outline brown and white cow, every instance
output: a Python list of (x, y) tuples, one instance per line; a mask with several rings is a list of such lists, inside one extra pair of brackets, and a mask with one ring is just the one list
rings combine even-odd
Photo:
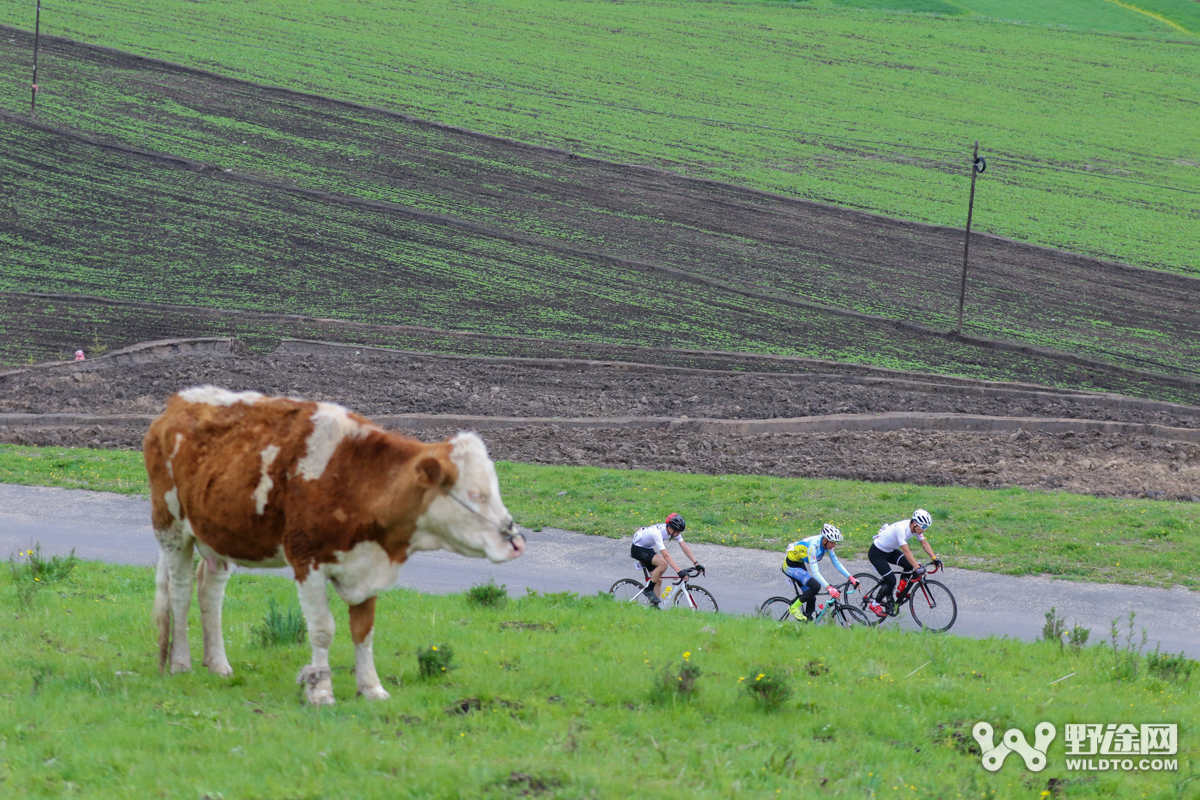
[(224, 589), (234, 563), (252, 567), (293, 567), (312, 648), (312, 661), (298, 675), (310, 702), (317, 705), (334, 703), (328, 655), (335, 628), (325, 589), (328, 581), (348, 605), (359, 693), (372, 701), (388, 698), (375, 670), (372, 647), (376, 593), (395, 584), (400, 567), (414, 551), (444, 549), (501, 563), (518, 557), (526, 547), (501, 499), (495, 469), (479, 436), (464, 432), (444, 442), (427, 444), (383, 429), (340, 406), (202, 386), (173, 395), (144, 438), (144, 453), (151, 489), (153, 527), (160, 545), (153, 616), (159, 631), (160, 668), (169, 660), (172, 673), (192, 669), (186, 625), (192, 590), (193, 546), (202, 554), (196, 570), (206, 666), (218, 675), (231, 675), (220, 624)]

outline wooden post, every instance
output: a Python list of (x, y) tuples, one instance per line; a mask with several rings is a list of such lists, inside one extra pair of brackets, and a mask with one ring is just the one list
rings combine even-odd
[(31, 91), (31, 117), (36, 116), (36, 102), (38, 89), (37, 78), (38, 55), (40, 39), (40, 0), (37, 0), (37, 5), (35, 19), (35, 39), (33, 59), (33, 73)]
[(966, 236), (964, 246), (964, 255), (960, 289), (956, 335), (961, 335), (962, 327), (968, 264), (969, 248), (976, 178), (977, 174), (982, 171), (979, 167), (980, 161), (978, 154), (978, 141), (976, 139), (971, 168), (971, 183), (966, 230)]

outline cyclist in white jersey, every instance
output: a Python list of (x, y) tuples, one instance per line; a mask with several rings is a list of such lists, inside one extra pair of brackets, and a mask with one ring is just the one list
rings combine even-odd
[[(940, 565), (941, 561), (936, 556), (931, 546), (925, 538), (924, 531), (933, 523), (930, 515), (925, 509), (916, 509), (909, 520), (902, 520), (881, 527), (868, 551), (868, 558), (881, 577), (881, 590), (878, 596), (887, 604), (894, 605), (894, 591), (897, 578), (890, 565), (897, 564), (904, 567), (900, 560), (907, 560), (909, 568), (922, 575), (925, 570), (913, 555), (907, 540), (913, 536), (917, 537), (931, 562)], [(870, 609), (879, 616), (886, 616), (887, 610), (879, 604), (871, 604)]]
[(673, 540), (678, 542), (682, 550), (698, 570), (703, 570), (687, 543), (681, 538), (686, 526), (683, 516), (672, 512), (664, 522), (638, 529), (634, 534), (631, 549), (631, 556), (642, 564), (650, 573), (650, 584), (644, 592), (649, 600), (657, 607), (661, 602), (661, 579), (668, 566), (677, 572), (681, 570), (666, 549), (666, 542)]
[(828, 583), (819, 570), (818, 562), (828, 554), (834, 567), (856, 587), (858, 582), (843, 565), (834, 551), (835, 546), (845, 538), (837, 527), (831, 524), (825, 524), (821, 533), (792, 543), (787, 549), (782, 572), (798, 582), (802, 590), (799, 597), (789, 608), (789, 612), (796, 620), (804, 622), (812, 619), (815, 609), (815, 597), (822, 588), (828, 588), (830, 595), (836, 600), (839, 596), (839, 591)]

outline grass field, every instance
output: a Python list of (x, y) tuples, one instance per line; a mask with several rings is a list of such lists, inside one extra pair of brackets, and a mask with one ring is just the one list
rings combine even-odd
[[(557, 467), (501, 462), (497, 465), (506, 503), (520, 525), (531, 528), (553, 527), (618, 538), (677, 509), (685, 513), (689, 541), (780, 550), (797, 538), (818, 532), (825, 521), (837, 524), (848, 537), (838, 552), (861, 560), (879, 525), (906, 517), (916, 507), (928, 507), (936, 521), (929, 534), (936, 553), (953, 566), (1012, 574), (1044, 574), (1079, 580), (1200, 588), (1200, 504), (1102, 498), (1010, 488), (999, 490), (741, 476), (710, 476), (584, 467)], [(148, 490), (140, 452), (26, 447), (0, 444), (0, 482), (147, 494)]]
[[(309, 656), (307, 644), (262, 646), (257, 635), (270, 601), (294, 609), (296, 592), (287, 578), (238, 574), (229, 586), (223, 623), (234, 677), (220, 680), (201, 668), (198, 619), (191, 620), (195, 673), (160, 677), (150, 622), (153, 570), (84, 563), (66, 578), (23, 596), (15, 583), (17, 572), (0, 568), (0, 681), (0, 790), (6, 797), (170, 798), (570, 798), (682, 793), (701, 798), (797, 796), (911, 798), (1145, 797), (1188, 798), (1196, 777), (1198, 700), (1187, 660), (1148, 658), (1122, 628), (1113, 646), (1094, 645), (1110, 632), (1094, 631), (1089, 648), (900, 634), (874, 629), (811, 628), (750, 618), (651, 612), (612, 604), (606, 596), (541, 595), (510, 599), (502, 609), (471, 605), (461, 596), (429, 596), (397, 589), (379, 597), (375, 645), (377, 665), (393, 698), (373, 705), (354, 697), (353, 658), (344, 604), (332, 603), (340, 630), (331, 654), (338, 705), (318, 710), (306, 707), (293, 677)], [(1070, 772), (1065, 769), (1064, 724), (1124, 722), (1178, 724), (1177, 772)], [(1036, 723), (1049, 720), (1057, 729), (1044, 772), (1031, 773), (1014, 753), (997, 773), (985, 772), (971, 730), (978, 720), (1031, 734)], [(416, 653), (434, 646), (453, 649), (452, 670), (442, 679), (420, 678)], [(747, 684), (791, 689), (774, 704), (757, 703)]]
[[(964, 224), (969, 146), (977, 138), (990, 160), (977, 194), (974, 227), (1017, 239), (1169, 270), (1195, 272), (1195, 193), (1200, 190), (1189, 88), (1198, 60), (1194, 2), (1086, 3), (938, 3), (973, 13), (946, 17), (844, 8), (827, 4), (538, 2), (521, 0), (434, 4), (220, 3), (149, 7), (126, 0), (92, 0), (43, 10), (42, 30), (250, 79), (378, 105), (485, 132), (695, 174), (915, 220), (958, 226)], [(138, 141), (122, 120), (59, 102), (52, 64), (44, 64), (40, 108), (43, 119)], [(0, 108), (24, 110), (29, 90), (16, 80), (0, 88)], [(13, 3), (0, 9), (0, 22), (30, 28), (33, 6)], [(167, 150), (197, 158), (209, 156), (205, 142), (178, 139)]]

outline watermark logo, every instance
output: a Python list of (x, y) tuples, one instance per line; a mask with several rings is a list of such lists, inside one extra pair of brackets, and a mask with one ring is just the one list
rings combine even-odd
[(1009, 753), (1016, 752), (1022, 757), (1028, 769), (1035, 772), (1043, 770), (1047, 766), (1046, 752), (1057, 733), (1055, 726), (1048, 722), (1039, 723), (1035, 728), (1033, 746), (1029, 745), (1024, 735), (1019, 729), (1011, 728), (1004, 733), (1000, 744), (994, 744), (992, 725), (986, 722), (978, 722), (972, 730), (973, 736), (983, 752), (982, 762), (985, 769), (994, 772), (1000, 769)]
[[(1158, 756), (1175, 755), (1178, 751), (1178, 724), (1153, 724), (1111, 723), (1109, 724), (1067, 724), (1064, 729), (1064, 740), (1066, 744), (1066, 766), (1068, 770), (1087, 770), (1154, 771), (1178, 769), (1178, 759), (1142, 758), (1135, 761), (1131, 756)], [(1115, 757), (1106, 759), (1077, 758), (1096, 754)]]
[[(1122, 723), (1084, 723), (1064, 725), (1064, 741), (1066, 749), (1066, 769), (1074, 771), (1173, 771), (1178, 769), (1178, 759), (1160, 758), (1178, 753), (1178, 725), (1165, 723), (1142, 724)], [(985, 769), (994, 772), (1000, 770), (1010, 752), (1020, 755), (1029, 771), (1040, 772), (1047, 766), (1047, 749), (1058, 733), (1055, 726), (1048, 722), (1040, 722), (1034, 729), (1034, 741), (1031, 746), (1019, 729), (1011, 728), (1006, 731), (998, 745), (994, 740), (994, 730), (989, 723), (980, 721), (973, 727), (972, 734), (982, 750), (982, 763)], [(1094, 755), (1110, 756), (1111, 758), (1079, 758)], [(1136, 756), (1158, 756), (1154, 758), (1133, 758)]]

